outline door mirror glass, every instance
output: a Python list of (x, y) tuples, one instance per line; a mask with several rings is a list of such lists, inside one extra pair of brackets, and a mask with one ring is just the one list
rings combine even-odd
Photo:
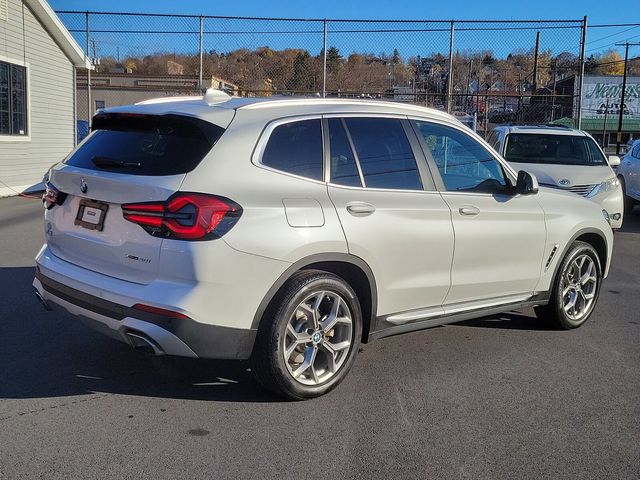
[(612, 167), (619, 166), (621, 162), (619, 157), (616, 155), (610, 155), (608, 158), (609, 165)]
[(536, 177), (532, 174), (521, 169), (518, 173), (516, 188), (516, 193), (523, 195), (536, 194), (538, 191), (538, 182)]

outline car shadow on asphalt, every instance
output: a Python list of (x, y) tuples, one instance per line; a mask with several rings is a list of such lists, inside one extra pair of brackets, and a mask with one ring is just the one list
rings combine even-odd
[(125, 344), (99, 334), (88, 328), (72, 316), (61, 310), (45, 311), (36, 298), (31, 285), (34, 273), (34, 267), (0, 267), (0, 285), (4, 286), (0, 301), (0, 399), (42, 398), (105, 393), (179, 399), (236, 402), (276, 402), (282, 400), (260, 388), (253, 378), (247, 361), (217, 361), (163, 356), (159, 357), (133, 350)]
[(623, 222), (622, 227), (619, 231), (622, 233), (640, 233), (640, 206), (636, 206), (631, 212), (626, 212), (623, 218)]
[(451, 325), (484, 328), (489, 328), (511, 330), (518, 330), (541, 331), (556, 330), (542, 319), (537, 318), (534, 314), (529, 315), (519, 312), (508, 312), (510, 313), (501, 314), (459, 322)]

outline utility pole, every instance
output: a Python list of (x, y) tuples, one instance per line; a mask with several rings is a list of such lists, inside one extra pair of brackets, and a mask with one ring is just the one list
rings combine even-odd
[(539, 53), (540, 35), (539, 30), (536, 34), (536, 40), (534, 54), (534, 60), (533, 83), (533, 92), (537, 91), (538, 83), (538, 57)]
[(508, 70), (505, 68), (504, 72), (503, 85), (503, 113), (506, 114), (506, 103), (507, 83), (507, 74)]
[(518, 109), (516, 117), (516, 121), (519, 122), (521, 121), (522, 96), (522, 90), (523, 92), (522, 83), (522, 74), (518, 72), (518, 85), (517, 89), (518, 93), (518, 105), (517, 109)]
[(602, 147), (604, 151), (604, 149), (606, 145), (606, 140), (605, 142), (606, 134), (606, 125), (608, 117), (608, 113), (609, 105), (610, 98), (608, 96), (606, 99), (603, 127), (602, 134)]
[[(584, 86), (584, 73), (586, 57), (586, 45), (587, 23), (587, 16), (583, 16), (582, 29), (580, 48), (580, 65), (579, 76), (578, 91), (577, 106), (574, 98), (572, 112), (575, 111), (577, 115), (576, 124), (577, 129), (581, 129), (582, 121), (582, 98)], [(575, 84), (575, 76), (574, 78), (574, 86)], [(574, 96), (575, 94), (575, 86), (574, 88)]]
[(619, 109), (619, 113), (618, 126), (616, 140), (616, 155), (620, 155), (620, 151), (622, 131), (623, 118), (625, 105), (625, 92), (626, 88), (627, 72), (628, 54), (629, 46), (640, 46), (640, 43), (634, 43), (626, 42), (624, 43), (616, 43), (615, 46), (625, 46), (625, 56), (624, 63), (623, 82), (622, 86), (621, 99)]

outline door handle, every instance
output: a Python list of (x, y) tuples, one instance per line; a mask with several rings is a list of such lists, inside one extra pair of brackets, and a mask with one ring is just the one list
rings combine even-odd
[(474, 206), (464, 206), (459, 208), (459, 212), (461, 215), (470, 216), (474, 216), (479, 214), (480, 213), (480, 209)]
[(348, 212), (352, 215), (357, 216), (365, 216), (373, 214), (375, 212), (375, 208), (373, 205), (363, 202), (356, 202), (347, 204), (346, 208)]

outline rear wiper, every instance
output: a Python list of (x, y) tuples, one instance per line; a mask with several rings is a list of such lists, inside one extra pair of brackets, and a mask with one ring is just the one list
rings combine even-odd
[(91, 159), (95, 166), (99, 167), (108, 168), (141, 168), (142, 164), (139, 162), (127, 162), (110, 158), (108, 157), (96, 156)]

